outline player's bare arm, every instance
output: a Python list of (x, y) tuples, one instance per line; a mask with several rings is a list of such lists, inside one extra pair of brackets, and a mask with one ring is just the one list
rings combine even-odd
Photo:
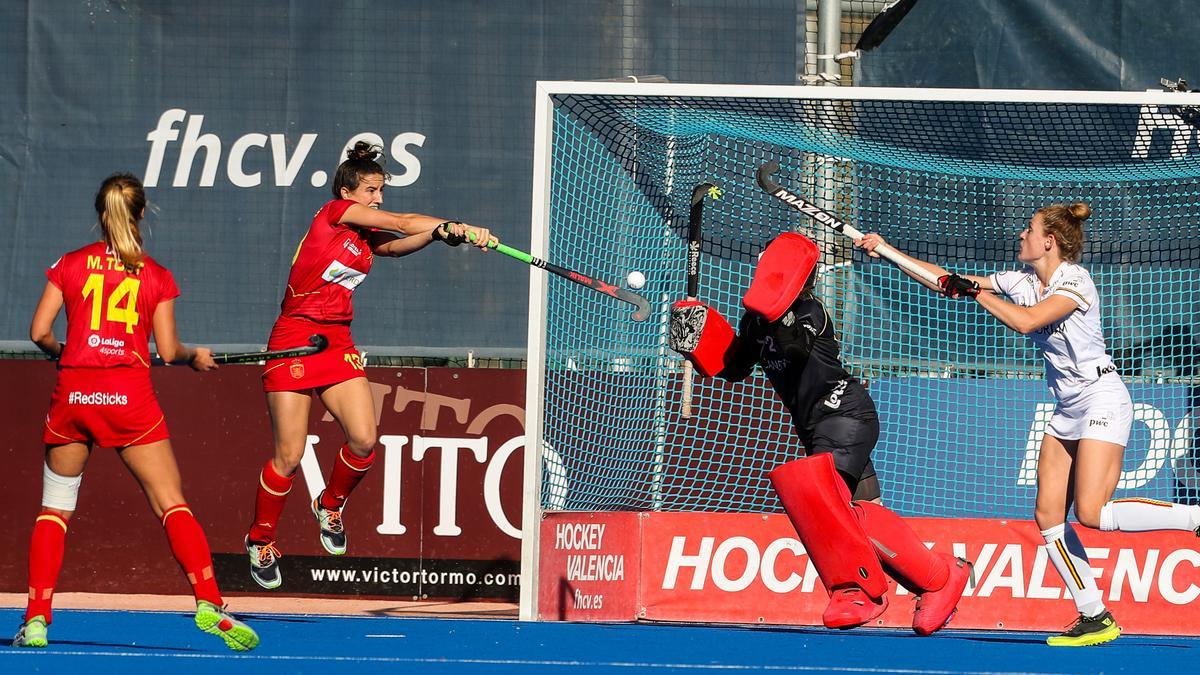
[(398, 213), (372, 208), (356, 203), (347, 208), (339, 223), (398, 233), (411, 238), (418, 237), (424, 240), (419, 246), (404, 253), (376, 252), (381, 255), (404, 255), (432, 242), (432, 231), (445, 223), (451, 235), (462, 237), (466, 237), (469, 242), (483, 249), (498, 243), (487, 228), (476, 227), (459, 222), (417, 213)]
[(1011, 329), (1023, 334), (1028, 334), (1065, 318), (1078, 308), (1076, 303), (1069, 298), (1059, 295), (1054, 295), (1030, 307), (1025, 307), (1009, 302), (994, 294), (988, 293), (977, 296), (978, 302), (990, 313)]
[(211, 350), (204, 347), (189, 348), (178, 339), (174, 312), (174, 299), (158, 303), (153, 318), (153, 330), (158, 353), (167, 363), (186, 363), (195, 370), (200, 371), (214, 370), (218, 367), (212, 357)]
[(53, 323), (61, 309), (64, 301), (61, 289), (48, 281), (36, 308), (31, 322), (30, 333), (31, 340), (48, 356), (56, 358), (61, 355), (62, 345), (53, 333)]

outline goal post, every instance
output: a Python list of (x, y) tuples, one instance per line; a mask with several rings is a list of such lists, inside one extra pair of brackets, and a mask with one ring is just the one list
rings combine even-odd
[(832, 316), (848, 370), (866, 382), (880, 412), (882, 434), (873, 456), (886, 504), (906, 517), (1030, 519), (1033, 505), (1036, 450), (1052, 403), (1031, 344), (970, 303), (939, 298), (889, 264), (867, 258), (847, 240), (769, 196), (755, 183), (756, 170), (771, 160), (781, 164), (776, 180), (862, 232), (879, 232), (900, 250), (970, 275), (1016, 268), (1017, 237), (1037, 207), (1082, 200), (1092, 205), (1082, 260), (1099, 286), (1107, 344), (1135, 400), (1135, 421), (1117, 494), (1200, 503), (1200, 435), (1193, 433), (1200, 394), (1194, 355), (1200, 355), (1200, 292), (1194, 290), (1200, 256), (1200, 93), (795, 87), (577, 82), (538, 82), (530, 254), (622, 287), (630, 272), (642, 272), (652, 318), (634, 323), (621, 303), (531, 268), (522, 561), (521, 618), (536, 619), (540, 523), (547, 512), (611, 513), (630, 512), (774, 513), (781, 511), (765, 477), (770, 468), (803, 454), (787, 415), (760, 371), (743, 384), (696, 378), (696, 414), (680, 416), (681, 359), (667, 348), (667, 308), (686, 295), (688, 217), (693, 187), (708, 180), (721, 185), (723, 196), (705, 207), (702, 298), (735, 323), (759, 252), (778, 232), (801, 231), (822, 247), (817, 290)]

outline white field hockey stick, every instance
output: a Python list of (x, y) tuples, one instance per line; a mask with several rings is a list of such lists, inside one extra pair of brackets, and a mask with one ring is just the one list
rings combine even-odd
[[(690, 207), (687, 258), (687, 300), (694, 301), (698, 298), (700, 254), (702, 242), (702, 220), (704, 204), (704, 198), (719, 199), (721, 195), (721, 189), (709, 182), (702, 182), (695, 187), (692, 194)], [(680, 413), (682, 418), (688, 419), (692, 417), (693, 381), (693, 364), (685, 358), (682, 368), (682, 380)]]
[[(864, 236), (862, 232), (811, 202), (772, 181), (770, 177), (779, 170), (779, 162), (771, 161), (761, 166), (757, 172), (757, 181), (760, 187), (777, 199), (826, 226), (856, 241)], [(873, 250), (877, 254), (928, 283), (934, 288), (940, 288), (937, 275), (911, 260), (887, 244), (881, 244)]]

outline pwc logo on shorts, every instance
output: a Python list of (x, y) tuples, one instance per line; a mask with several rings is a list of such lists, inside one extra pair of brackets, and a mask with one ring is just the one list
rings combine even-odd
[(1112, 410), (1106, 410), (1093, 417), (1088, 420), (1088, 427), (1090, 428), (1099, 427), (1108, 428), (1112, 426), (1114, 420), (1115, 414)]
[(301, 359), (297, 358), (298, 359), (293, 359), (289, 365), (289, 372), (292, 377), (297, 380), (302, 379), (305, 374), (305, 367)]
[(78, 391), (72, 391), (68, 394), (67, 403), (73, 405), (106, 406), (124, 406), (128, 404), (128, 398), (125, 394), (110, 392), (92, 392), (86, 393)]

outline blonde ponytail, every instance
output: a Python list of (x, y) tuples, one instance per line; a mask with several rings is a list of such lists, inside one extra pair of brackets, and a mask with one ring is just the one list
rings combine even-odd
[(139, 224), (145, 209), (146, 201), (144, 189), (139, 179), (130, 174), (114, 174), (105, 180), (96, 196), (95, 204), (105, 242), (122, 262), (127, 272), (135, 274), (140, 270), (144, 253)]

